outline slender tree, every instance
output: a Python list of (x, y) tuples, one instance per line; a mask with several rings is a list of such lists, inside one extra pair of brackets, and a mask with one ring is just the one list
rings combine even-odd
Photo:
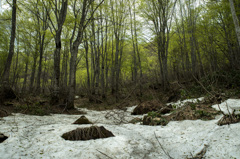
[(9, 51), (6, 63), (5, 64), (4, 73), (3, 71), (2, 85), (3, 89), (2, 89), (4, 96), (4, 98), (15, 98), (15, 95), (12, 89), (11, 89), (9, 81), (10, 69), (12, 63), (12, 59), (14, 54), (14, 47), (16, 32), (16, 24), (17, 14), (16, 16), (17, 8), (17, 0), (13, 0), (12, 3), (12, 18), (11, 33), (9, 49)]
[[(74, 107), (75, 88), (76, 72), (76, 62), (78, 51), (79, 46), (82, 42), (84, 33), (84, 31), (88, 25), (90, 21), (91, 20), (92, 20), (94, 13), (97, 9), (104, 1), (104, 0), (101, 1), (91, 13), (90, 11), (93, 1), (94, 0), (83, 0), (83, 2), (81, 8), (81, 9), (76, 8), (77, 2), (76, 0), (74, 2), (73, 8), (73, 12), (76, 19), (78, 19), (79, 17), (79, 23), (75, 22), (73, 31), (72, 36), (70, 40), (70, 48), (71, 56), (70, 61), (69, 80), (69, 92), (67, 102), (67, 108), (69, 109), (73, 109)], [(90, 12), (89, 18), (87, 21), (88, 12), (89, 14)], [(80, 17), (78, 15), (80, 11), (81, 13)]]
[(173, 14), (175, 9), (175, 5), (177, 1), (165, 0), (151, 0), (149, 1), (144, 1), (144, 5), (147, 6), (142, 9), (147, 19), (152, 22), (153, 26), (154, 29), (152, 29), (154, 33), (155, 34), (158, 52), (158, 61), (160, 66), (161, 82), (162, 85), (164, 90), (166, 90), (169, 88), (168, 69), (168, 56), (170, 36), (170, 32)]
[[(52, 0), (45, 2), (44, 0), (43, 3), (46, 9), (48, 18), (49, 20), (49, 25), (51, 25), (50, 29), (54, 37), (56, 47), (54, 53), (54, 86), (51, 99), (51, 103), (53, 104), (57, 104), (59, 101), (60, 81), (60, 60), (61, 42), (61, 38), (63, 26), (67, 15), (68, 4), (68, 0), (61, 0), (51, 1)], [(49, 5), (52, 9), (51, 11), (53, 11), (55, 18), (52, 17), (50, 12), (47, 8), (48, 8)], [(57, 24), (54, 23), (56, 22)]]
[(235, 9), (233, 0), (229, 0), (231, 11), (233, 20), (235, 27), (235, 29), (238, 40), (239, 48), (240, 46), (240, 29), (238, 17), (237, 17)]

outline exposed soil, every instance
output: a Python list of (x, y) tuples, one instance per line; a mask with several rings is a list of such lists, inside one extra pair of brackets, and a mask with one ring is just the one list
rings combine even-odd
[(188, 102), (190, 103), (186, 103), (183, 107), (179, 108), (172, 112), (169, 116), (165, 116), (166, 119), (170, 121), (171, 120), (175, 121), (188, 120), (195, 120), (199, 119), (206, 120), (210, 120), (214, 119), (217, 114), (220, 114), (220, 112), (210, 106), (213, 106), (210, 104), (211, 105), (200, 103), (192, 103)]
[(200, 103), (195, 103), (187, 102), (189, 103), (185, 103), (185, 105), (179, 108), (173, 110), (170, 115), (165, 115), (161, 113), (161, 111), (152, 112), (148, 112), (148, 115), (144, 116), (143, 120), (143, 124), (146, 125), (152, 125), (152, 126), (156, 125), (160, 125), (164, 126), (168, 124), (171, 121), (193, 120), (199, 120), (197, 119), (206, 120), (210, 120), (214, 119), (216, 115), (220, 114), (222, 112), (215, 110), (217, 109), (212, 108), (212, 104)]
[(98, 139), (103, 138), (114, 137), (113, 133), (109, 131), (102, 126), (99, 127), (95, 126), (90, 126), (92, 127), (84, 128), (78, 128), (74, 130), (63, 134), (62, 137), (66, 140), (76, 141), (79, 140), (85, 140)]
[(3, 85), (5, 86), (0, 87), (0, 104), (1, 104), (10, 99), (11, 101), (11, 99), (15, 99), (16, 97), (16, 96), (13, 90), (9, 85), (8, 87), (8, 84)]
[(81, 124), (79, 125), (86, 124), (94, 124), (90, 121), (89, 120), (89, 119), (84, 116), (81, 116), (80, 118), (76, 120), (73, 124)]
[(137, 105), (138, 101), (136, 100), (127, 99), (122, 101), (119, 102), (121, 103), (115, 103), (114, 99), (113, 98), (115, 97), (107, 97), (109, 98), (105, 101), (101, 103), (96, 103), (91, 101), (90, 102), (88, 98), (84, 97), (75, 100), (75, 107), (80, 108), (86, 108), (90, 110), (104, 111), (105, 110), (121, 109), (125, 109), (125, 108), (130, 106)]
[(151, 100), (153, 101), (148, 101), (140, 103), (137, 107), (133, 110), (132, 115), (140, 115), (145, 114), (152, 111), (157, 111), (163, 109), (161, 110), (165, 113), (168, 112), (165, 105), (161, 103), (157, 100)]

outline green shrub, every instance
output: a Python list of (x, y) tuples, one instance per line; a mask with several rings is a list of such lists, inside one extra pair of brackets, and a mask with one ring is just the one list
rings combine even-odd
[(151, 116), (153, 118), (161, 116), (158, 112), (152, 111), (153, 112), (148, 112), (148, 116)]

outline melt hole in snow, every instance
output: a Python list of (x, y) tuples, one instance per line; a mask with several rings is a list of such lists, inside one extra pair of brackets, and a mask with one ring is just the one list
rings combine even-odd
[(113, 133), (109, 131), (102, 126), (98, 127), (99, 126), (90, 126), (92, 127), (82, 128), (78, 128), (69, 132), (63, 134), (62, 137), (63, 138), (66, 140), (76, 141), (79, 140), (85, 140), (98, 139), (103, 138), (114, 137)]
[(8, 137), (1, 133), (0, 134), (0, 143), (4, 142)]

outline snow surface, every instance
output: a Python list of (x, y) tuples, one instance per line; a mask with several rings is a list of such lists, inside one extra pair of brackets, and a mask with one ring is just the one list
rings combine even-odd
[(239, 99), (229, 99), (225, 101), (218, 105), (218, 104), (211, 106), (217, 110), (219, 110), (219, 105), (221, 110), (224, 114), (228, 114), (230, 113), (232, 114), (235, 109), (235, 113), (234, 111), (235, 114), (239, 114), (240, 106), (240, 104)]
[[(170, 122), (167, 126), (147, 126), (136, 124), (123, 124), (136, 117), (129, 114), (136, 106), (127, 109), (127, 112), (115, 110), (113, 112), (119, 112), (119, 116), (111, 111), (92, 111), (85, 109), (80, 109), (87, 111), (86, 117), (98, 126), (103, 126), (114, 134), (116, 137), (95, 140), (81, 141), (66, 141), (60, 136), (64, 133), (75, 129), (79, 127), (87, 127), (91, 125), (75, 125), (71, 124), (81, 116), (79, 115), (66, 115), (36, 116), (17, 114), (0, 119), (0, 132), (10, 137), (0, 144), (0, 159), (33, 159), (50, 159), (54, 158), (61, 159), (99, 159), (97, 158), (106, 159), (110, 157), (116, 159), (163, 159), (168, 158), (163, 149), (169, 153), (169, 155), (175, 159), (180, 159), (194, 156), (204, 148), (204, 145), (208, 145), (205, 158), (219, 159), (232, 158), (240, 158), (240, 123), (223, 126), (219, 126), (215, 123), (223, 116), (219, 115), (213, 120), (208, 121), (196, 120), (194, 121), (190, 120)], [(227, 105), (240, 104), (240, 99), (227, 101)], [(223, 109), (226, 104), (222, 103), (219, 106)], [(163, 148), (159, 145), (158, 140)]]
[(201, 98), (192, 99), (188, 99), (181, 101), (183, 100), (177, 100), (179, 101), (175, 102), (168, 103), (168, 106), (170, 104), (176, 106), (176, 108), (182, 107), (185, 103), (189, 102), (196, 103), (204, 100), (204, 97), (199, 97)]

